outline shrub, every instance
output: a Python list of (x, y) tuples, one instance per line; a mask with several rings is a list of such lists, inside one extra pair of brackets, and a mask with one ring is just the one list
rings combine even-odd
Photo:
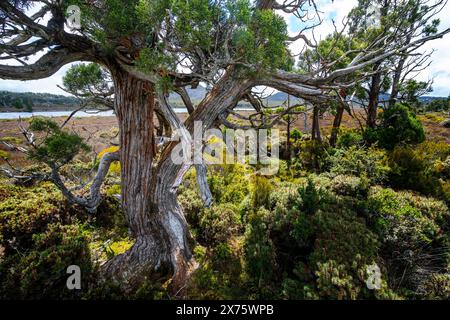
[(237, 204), (241, 203), (250, 192), (250, 170), (243, 165), (218, 165), (213, 167), (212, 174), (208, 178), (208, 182), (215, 201), (219, 203), (223, 202), (223, 203), (227, 202)]
[(443, 229), (448, 220), (449, 214), (448, 210), (442, 202), (430, 200), (423, 203), (423, 198), (417, 197), (410, 193), (401, 192), (397, 193), (391, 189), (384, 189), (377, 187), (370, 189), (368, 200), (369, 218), (373, 224), (373, 228), (383, 242), (382, 255), (389, 273), (389, 281), (393, 287), (401, 287), (416, 292), (434, 270), (439, 270), (447, 266), (446, 254), (448, 254), (448, 237)]
[(425, 139), (425, 133), (421, 123), (416, 117), (414, 113), (409, 110), (408, 106), (401, 104), (396, 104), (395, 106), (387, 109), (381, 115), (382, 120), (380, 126), (374, 129), (367, 129), (364, 134), (364, 139), (370, 143), (377, 142), (379, 146), (389, 149), (393, 149), (397, 144), (415, 144), (423, 142)]
[(225, 242), (233, 235), (234, 235), (240, 230), (241, 226), (240, 218), (236, 206), (229, 204), (220, 204), (204, 210), (203, 214), (200, 219), (201, 237), (209, 244), (214, 245)]
[(428, 299), (439, 300), (450, 300), (450, 276), (448, 273), (442, 274), (437, 274), (437, 273), (430, 276), (424, 284), (420, 287), (419, 292), (422, 298)]
[(365, 264), (371, 264), (376, 258), (379, 246), (378, 240), (375, 234), (370, 231), (366, 225), (364, 219), (357, 217), (353, 212), (340, 212), (319, 212), (314, 218), (314, 222), (316, 233), (316, 238), (314, 246), (314, 251), (310, 257), (311, 264), (314, 268), (319, 262), (325, 262), (329, 260), (333, 260), (340, 264), (351, 265), (355, 260), (356, 256), (359, 256), (359, 260)]
[(358, 146), (363, 140), (363, 136), (358, 131), (350, 130), (346, 130), (340, 134), (337, 143), (337, 147), (340, 148), (349, 148), (353, 146)]
[(340, 175), (351, 175), (359, 177), (367, 177), (370, 182), (378, 184), (383, 182), (387, 179), (390, 169), (388, 165), (388, 157), (384, 151), (373, 147), (367, 149), (363, 148), (354, 147), (347, 149), (337, 149), (334, 154), (329, 156), (327, 159), (329, 171), (329, 174), (333, 177)]
[[(362, 263), (358, 255), (351, 266), (340, 264), (333, 260), (322, 263), (318, 263), (318, 267), (315, 273), (317, 277), (316, 283), (318, 296), (327, 299), (339, 299), (337, 300), (348, 299), (353, 300), (366, 298), (367, 299), (373, 299), (375, 298), (385, 300), (389, 299), (396, 300), (401, 298), (390, 289), (382, 273), (380, 275), (380, 287), (376, 290), (369, 290), (367, 284), (369, 278), (368, 269), (368, 265)], [(375, 263), (370, 265), (379, 267)]]
[(436, 222), (422, 213), (419, 209), (410, 204), (401, 193), (397, 193), (391, 189), (383, 189), (378, 187), (374, 187), (369, 191), (368, 202), (368, 207), (375, 224), (375, 229), (379, 234), (381, 239), (386, 242), (401, 248), (414, 248), (424, 244), (430, 244), (439, 232), (440, 228)]
[(440, 179), (446, 176), (442, 174), (445, 169), (445, 160), (450, 154), (450, 146), (444, 142), (428, 141), (413, 147), (404, 147), (398, 146), (390, 153), (389, 160), (389, 164), (391, 168), (390, 179), (390, 184), (395, 188), (416, 190), (428, 195), (442, 196), (443, 192)]
[(276, 256), (274, 246), (270, 238), (270, 226), (272, 223), (272, 215), (267, 209), (261, 208), (259, 210), (252, 213), (249, 218), (245, 233), (245, 242), (244, 246), (247, 271), (254, 281), (258, 289), (264, 292), (270, 287), (277, 275)]
[(50, 183), (42, 183), (35, 187), (29, 188), (14, 186), (2, 181), (2, 191), (3, 195), (0, 195), (0, 245), (4, 246), (7, 252), (29, 248), (31, 244), (33, 234), (44, 232), (50, 223), (71, 223), (79, 215), (77, 211), (67, 205), (59, 191)]
[(9, 159), (9, 155), (10, 156), (8, 152), (3, 150), (0, 150), (0, 159)]
[(252, 204), (255, 211), (261, 207), (269, 208), (269, 204), (270, 194), (272, 189), (272, 185), (270, 181), (266, 177), (257, 175), (253, 179), (253, 183)]
[(180, 189), (180, 193), (178, 197), (178, 202), (182, 207), (187, 220), (193, 228), (197, 228), (200, 222), (200, 218), (204, 209), (204, 204), (197, 190), (192, 186), (187, 188), (181, 185)]
[(17, 137), (11, 136), (8, 136), (0, 138), (0, 141), (10, 143), (14, 145), (20, 145), (23, 141), (23, 140)]
[(305, 141), (301, 141), (299, 147), (299, 159), (301, 163), (301, 167), (310, 170), (321, 171), (328, 153), (327, 154), (328, 145), (323, 142), (321, 142), (314, 140), (309, 140)]
[(349, 274), (345, 265), (339, 264), (332, 260), (322, 263), (318, 263), (318, 267), (315, 273), (317, 277), (317, 287), (319, 296), (330, 299), (336, 299), (341, 300), (345, 299), (354, 300), (358, 298), (361, 288), (361, 284), (357, 283), (358, 279), (354, 279), (352, 275)]
[(50, 119), (40, 118), (33, 118), (30, 123), (29, 130), (37, 132), (41, 132), (45, 134), (41, 144), (40, 142), (37, 148), (31, 150), (27, 153), (30, 159), (48, 164), (51, 163), (59, 165), (63, 165), (69, 162), (81, 151), (88, 151), (90, 150), (89, 146), (85, 144), (83, 140), (79, 135), (61, 130), (57, 123)]
[(291, 138), (295, 140), (296, 142), (296, 140), (300, 140), (301, 139), (303, 134), (302, 133), (301, 131), (296, 128), (295, 128), (291, 131), (290, 138)]
[(88, 285), (94, 270), (91, 262), (87, 239), (81, 228), (75, 225), (65, 226), (54, 224), (49, 226), (48, 230), (44, 233), (34, 235), (31, 249), (8, 257), (0, 266), (0, 296), (9, 299), (13, 298), (20, 299), (68, 299), (81, 298), (82, 290), (70, 290), (65, 286), (68, 275), (66, 271), (69, 265), (78, 265), (81, 270), (82, 289), (88, 289)]
[(318, 189), (311, 178), (308, 178), (306, 186), (301, 186), (298, 190), (300, 197), (301, 202), (298, 202), (298, 206), (301, 211), (309, 215), (315, 214), (318, 211), (322, 204), (323, 196), (323, 189)]
[(332, 185), (331, 189), (335, 194), (347, 196), (353, 196), (364, 195), (368, 190), (368, 183), (367, 179), (353, 176), (345, 175), (339, 175), (334, 177), (332, 181)]
[(424, 107), (428, 111), (445, 111), (450, 110), (450, 100), (448, 99), (438, 99), (432, 101)]

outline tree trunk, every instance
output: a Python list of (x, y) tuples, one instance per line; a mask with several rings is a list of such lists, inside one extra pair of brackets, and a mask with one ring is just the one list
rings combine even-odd
[[(184, 286), (193, 262), (189, 244), (191, 237), (182, 210), (177, 201), (177, 188), (184, 174), (190, 165), (175, 164), (171, 157), (172, 151), (179, 142), (170, 142), (159, 157), (158, 166), (152, 165), (155, 148), (153, 129), (153, 120), (154, 94), (150, 85), (121, 72), (117, 72), (113, 74), (115, 87), (116, 111), (118, 117), (121, 135), (121, 169), (123, 206), (131, 234), (135, 239), (135, 244), (126, 252), (113, 258), (102, 267), (104, 277), (120, 284), (127, 290), (134, 290), (145, 280), (158, 280), (172, 278), (172, 289), (176, 291)], [(239, 98), (250, 87), (250, 82), (235, 80), (230, 76), (224, 76), (218, 86), (212, 90), (206, 99), (195, 109), (186, 122), (186, 128), (192, 134), (195, 120), (203, 121), (203, 130), (209, 128), (226, 109), (236, 104)], [(181, 124), (165, 101), (159, 101), (161, 114), (170, 124), (173, 130)], [(165, 99), (159, 95), (157, 99)]]
[(290, 167), (291, 157), (291, 127), (292, 121), (288, 116), (287, 125), (287, 137), (286, 146), (285, 157), (288, 162), (288, 167)]
[[(389, 102), (388, 106), (389, 108), (393, 107), (396, 103), (397, 102), (397, 98), (400, 88), (400, 83), (403, 70), (405, 66), (405, 64), (408, 58), (408, 56), (405, 51), (401, 53), (404, 54), (400, 57), (394, 73), (393, 80)], [(410, 44), (412, 37), (412, 33), (410, 33), (406, 38), (405, 44), (406, 43)], [(410, 27), (413, 28), (413, 25)]]
[[(368, 109), (367, 122), (366, 124), (368, 128), (373, 128), (376, 126), (377, 112), (378, 111), (379, 95), (381, 84), (381, 73), (377, 73), (372, 76), (372, 80), (369, 93), (369, 100)], [(374, 71), (378, 70), (380, 66), (379, 62), (378, 64), (374, 65), (373, 70)]]
[(395, 70), (393, 80), (390, 97), (388, 106), (390, 108), (394, 106), (396, 104), (397, 100), (398, 92), (399, 94), (401, 76), (403, 71), (404, 65), (406, 61), (407, 57), (404, 57), (400, 58), (399, 62)]
[(313, 111), (312, 131), (312, 140), (322, 142), (320, 130), (319, 111), (319, 107), (318, 106), (314, 106)]
[(344, 90), (340, 91), (340, 95), (343, 101), (339, 99), (335, 118), (334, 119), (333, 126), (329, 140), (330, 146), (335, 147), (337, 141), (338, 135), (342, 120), (345, 109), (344, 100), (345, 102), (346, 96)]
[(186, 249), (185, 242), (187, 229), (184, 218), (180, 218), (176, 201), (176, 195), (171, 193), (165, 188), (163, 193), (154, 194), (157, 184), (166, 180), (165, 173), (154, 171), (153, 160), (155, 152), (154, 118), (155, 95), (153, 86), (140, 80), (134, 78), (125, 73), (115, 73), (114, 77), (115, 93), (115, 107), (120, 130), (121, 176), (122, 200), (123, 208), (129, 227), (131, 237), (135, 240), (134, 245), (126, 252), (113, 258), (103, 266), (102, 271), (105, 278), (121, 284), (125, 290), (134, 290), (146, 279), (158, 279), (170, 276), (180, 270), (180, 265), (185, 266), (190, 257), (190, 252)]

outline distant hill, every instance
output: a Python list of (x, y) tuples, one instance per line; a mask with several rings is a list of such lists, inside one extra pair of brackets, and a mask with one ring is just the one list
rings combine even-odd
[[(447, 97), (439, 97), (425, 96), (421, 96), (423, 97), (419, 97), (419, 101), (423, 103), (427, 104), (435, 100), (447, 99)], [(386, 93), (381, 93), (379, 96), (379, 101), (387, 101), (390, 99), (390, 95)]]
[(0, 111), (10, 111), (14, 110), (19, 111), (30, 111), (34, 109), (66, 109), (75, 108), (79, 104), (79, 100), (73, 97), (46, 93), (17, 92), (4, 91), (0, 91)]
[[(70, 96), (58, 95), (47, 93), (16, 92), (6, 91), (0, 91), (0, 111), (6, 111), (59, 110), (70, 110), (74, 109), (80, 104), (77, 98)], [(265, 99), (264, 104), (271, 106), (278, 106), (288, 100), (288, 94), (281, 92), (277, 92)], [(198, 103), (206, 96), (207, 92), (205, 87), (200, 85), (195, 89), (187, 88), (188, 93), (194, 104)], [(169, 99), (173, 106), (179, 108), (185, 107), (179, 95), (175, 93), (171, 93)], [(437, 97), (423, 96), (420, 101), (426, 104), (439, 99), (445, 99), (448, 97)], [(304, 102), (302, 100), (291, 96), (291, 105)], [(390, 99), (388, 94), (383, 93), (379, 96), (380, 101)], [(243, 102), (238, 107), (245, 108), (250, 107), (249, 103)]]

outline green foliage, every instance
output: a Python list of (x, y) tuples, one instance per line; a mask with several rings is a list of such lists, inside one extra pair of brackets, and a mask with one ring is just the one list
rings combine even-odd
[(447, 233), (449, 214), (448, 208), (444, 204), (434, 200), (416, 196), (410, 193), (397, 193), (390, 189), (383, 189), (376, 187), (370, 191), (368, 199), (369, 220), (382, 242), (382, 256), (388, 270), (389, 283), (393, 287), (401, 287), (409, 293), (413, 292), (420, 297), (420, 288), (430, 281), (430, 277), (438, 276), (439, 271), (448, 267), (448, 237)]
[(260, 175), (254, 177), (253, 187), (252, 200), (252, 204), (254, 209), (256, 210), (260, 208), (260, 207), (264, 207), (268, 208), (269, 206), (269, 202), (270, 194), (272, 189), (272, 185), (269, 180), (265, 176), (258, 176)]
[(445, 179), (446, 165), (446, 160), (450, 155), (450, 148), (448, 144), (444, 142), (432, 141), (427, 141), (413, 148), (411, 147), (397, 147), (390, 153), (389, 160), (389, 164), (391, 168), (390, 180), (390, 184), (396, 188), (416, 190), (428, 195), (432, 195), (445, 198), (446, 196), (442, 188), (443, 178)]
[(272, 69), (283, 69), (287, 70), (291, 69), (293, 65), (293, 61), (288, 52), (286, 44), (288, 36), (286, 23), (282, 17), (270, 10), (257, 10), (252, 15), (248, 15), (248, 10), (243, 7), (238, 11), (242, 12), (237, 15), (242, 23), (233, 35), (233, 45), (235, 49), (235, 55), (249, 65), (255, 65), (259, 68)]
[(0, 159), (9, 159), (9, 153), (7, 151), (1, 150), (0, 151)]
[(312, 180), (313, 179), (308, 178), (307, 185), (299, 188), (298, 192), (301, 200), (300, 205), (300, 210), (304, 212), (309, 215), (315, 214), (319, 209), (321, 205), (323, 199), (323, 195), (322, 190), (316, 188)]
[(0, 138), (0, 141), (10, 143), (14, 145), (18, 145), (22, 144), (23, 140), (17, 137), (11, 136), (7, 136)]
[(390, 169), (388, 165), (388, 158), (386, 153), (382, 150), (372, 147), (367, 149), (353, 146), (348, 149), (338, 149), (331, 155), (327, 159), (327, 166), (329, 169), (329, 173), (331, 176), (344, 175), (351, 175), (368, 178), (373, 183), (382, 183), (387, 179)]
[(241, 227), (240, 218), (237, 212), (236, 206), (229, 204), (221, 204), (208, 209), (206, 209), (200, 219), (201, 237), (208, 243), (214, 244), (226, 242), (231, 236), (236, 234)]
[(75, 133), (71, 133), (61, 130), (57, 124), (57, 123), (50, 119), (42, 118), (33, 118), (30, 124), (29, 130), (33, 131), (46, 134), (46, 135), (41, 144), (40, 144), (34, 148), (30, 149), (28, 155), (30, 159), (50, 164), (63, 165), (69, 162), (81, 151), (89, 151), (90, 149), (83, 141), (81, 137)]
[(446, 111), (450, 110), (450, 101), (447, 97), (447, 99), (439, 99), (431, 101), (431, 102), (424, 107), (426, 111)]
[(0, 245), (4, 247), (7, 253), (11, 251), (22, 250), (29, 248), (34, 234), (44, 232), (50, 223), (59, 223), (71, 221), (77, 217), (76, 211), (72, 210), (65, 204), (59, 191), (50, 183), (43, 183), (36, 187), (31, 188), (19, 187), (13, 186), (2, 180), (2, 191), (0, 197)]
[[(368, 208), (371, 213), (370, 219), (374, 222), (374, 229), (380, 236), (383, 242), (402, 248), (416, 248), (425, 245), (429, 245), (440, 233), (439, 219), (434, 220), (428, 213), (423, 212), (411, 202), (414, 198), (409, 197), (402, 193), (397, 193), (391, 189), (384, 189), (375, 187), (370, 190), (368, 198)], [(435, 213), (438, 215), (448, 216), (448, 210), (441, 211), (441, 213)]]
[(412, 79), (410, 79), (401, 85), (399, 89), (400, 94), (402, 97), (402, 101), (409, 106), (414, 110), (418, 110), (422, 105), (418, 98), (426, 93), (432, 92), (432, 88), (428, 82), (422, 82)]
[(334, 260), (330, 260), (323, 263), (318, 263), (318, 270), (314, 273), (317, 277), (317, 285), (319, 297), (323, 297), (328, 299), (347, 300), (356, 300), (359, 296), (362, 285), (357, 281), (360, 279), (355, 279), (349, 272), (345, 265), (337, 264)]
[(79, 103), (78, 99), (69, 96), (57, 95), (45, 93), (18, 92), (0, 91), (0, 107), (14, 107), (18, 100), (22, 107), (25, 105), (27, 111), (31, 111), (34, 106), (44, 105), (53, 107), (56, 106), (75, 106)]
[(223, 14), (218, 7), (211, 5), (209, 0), (195, 0), (191, 1), (181, 0), (175, 0), (173, 3), (173, 7), (174, 13), (178, 18), (175, 24), (176, 31), (179, 38), (189, 47), (193, 47), (197, 46), (204, 49), (210, 48), (212, 44), (209, 35), (213, 26), (215, 16)]
[(292, 131), (291, 129), (290, 138), (296, 141), (301, 139), (303, 134), (302, 133), (301, 131), (296, 128), (295, 127)]
[(445, 274), (434, 274), (430, 276), (426, 283), (424, 283), (420, 289), (421, 296), (426, 299), (433, 300), (450, 300), (450, 277), (448, 273)]
[(33, 234), (33, 243), (29, 251), (10, 256), (0, 263), (0, 297), (8, 299), (12, 297), (24, 299), (71, 299), (80, 298), (82, 293), (78, 290), (69, 290), (66, 286), (67, 275), (66, 270), (69, 265), (78, 265), (81, 269), (82, 279), (82, 286), (86, 287), (89, 280), (94, 270), (90, 258), (90, 254), (86, 237), (81, 228), (74, 226), (63, 226), (59, 224), (49, 225), (47, 232)]
[(332, 186), (331, 188), (334, 193), (338, 195), (350, 196), (355, 197), (360, 196), (364, 196), (368, 190), (369, 184), (367, 178), (363, 177), (361, 178), (356, 176), (344, 175), (338, 175), (333, 178), (332, 182)]
[(301, 167), (303, 169), (311, 170), (320, 171), (323, 166), (324, 166), (326, 158), (328, 157), (328, 147), (325, 143), (314, 140), (308, 140), (306, 141), (300, 141), (299, 146), (299, 157), (298, 161), (300, 161)]
[(249, 215), (249, 221), (245, 233), (245, 243), (244, 247), (247, 264), (246, 265), (247, 271), (254, 280), (259, 291), (261, 291), (263, 296), (264, 294), (271, 289), (267, 286), (276, 275), (276, 252), (270, 236), (270, 231), (269, 226), (271, 223), (271, 214), (267, 209), (261, 208)]
[(71, 67), (66, 73), (63, 78), (63, 84), (66, 90), (74, 94), (83, 95), (81, 96), (91, 95), (95, 92), (105, 91), (109, 88), (106, 80), (108, 77), (106, 71), (99, 65), (95, 63), (85, 64), (81, 63), (70, 66)]
[(352, 211), (333, 212), (327, 211), (318, 213), (314, 218), (314, 223), (317, 233), (313, 252), (310, 257), (311, 263), (313, 267), (317, 265), (317, 263), (332, 260), (336, 261), (337, 263), (351, 266), (357, 257), (363, 264), (369, 264), (373, 262), (377, 255), (379, 244), (376, 235), (369, 230), (366, 225), (364, 219), (357, 217)]
[(337, 143), (337, 147), (340, 148), (349, 148), (353, 146), (357, 146), (360, 145), (363, 140), (363, 136), (357, 131), (351, 130), (347, 130), (345, 131), (340, 133)]
[(408, 106), (401, 104), (396, 104), (395, 106), (384, 111), (381, 116), (382, 118), (380, 126), (374, 129), (367, 129), (364, 134), (365, 140), (371, 143), (377, 142), (379, 146), (388, 149), (392, 149), (399, 144), (415, 144), (423, 142), (425, 139), (425, 132), (420, 122), (413, 113), (409, 110)]
[(220, 166), (214, 166), (213, 174), (208, 177), (208, 181), (210, 188), (215, 200), (219, 202), (229, 202), (233, 204), (240, 204), (250, 192), (250, 170), (242, 165), (224, 165)]

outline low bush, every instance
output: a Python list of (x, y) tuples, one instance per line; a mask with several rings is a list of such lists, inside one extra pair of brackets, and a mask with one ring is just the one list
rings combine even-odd
[(378, 143), (379, 146), (388, 149), (393, 149), (396, 145), (403, 144), (415, 144), (423, 142), (425, 139), (425, 132), (421, 123), (416, 117), (414, 113), (411, 112), (408, 106), (401, 104), (396, 104), (395, 106), (384, 110), (381, 114), (381, 124), (375, 128), (367, 129), (364, 134), (364, 139), (370, 143)]
[[(90, 253), (86, 236), (81, 228), (75, 225), (65, 226), (58, 224), (51, 224), (46, 232), (33, 235), (33, 242), (29, 250), (8, 256), (0, 265), (0, 298), (9, 299), (13, 297), (17, 299), (78, 299), (82, 297), (83, 292), (87, 292), (91, 278), (95, 270), (90, 259)], [(68, 276), (67, 268), (72, 265), (79, 265), (81, 272), (82, 290), (69, 290), (66, 285)]]
[(363, 141), (363, 137), (361, 133), (357, 131), (353, 130), (347, 130), (340, 133), (337, 143), (337, 147), (340, 148), (349, 148), (353, 146), (359, 146)]
[(366, 177), (371, 183), (378, 184), (383, 183), (387, 179), (390, 169), (388, 165), (388, 156), (383, 150), (372, 147), (367, 149), (353, 146), (348, 149), (339, 149), (327, 158), (327, 165), (329, 176), (334, 177), (340, 175), (350, 175), (360, 177)]
[(396, 146), (389, 156), (389, 165), (391, 169), (389, 181), (394, 188), (415, 190), (427, 195), (431, 195), (445, 198), (445, 193), (442, 188), (443, 179), (446, 179), (446, 161), (450, 154), (450, 146), (443, 142), (431, 141), (427, 141), (413, 148), (406, 146)]
[(207, 209), (205, 209), (199, 223), (201, 230), (200, 236), (206, 242), (214, 246), (219, 243), (223, 243), (238, 232), (242, 226), (241, 225), (240, 217), (236, 206), (231, 204), (219, 204)]
[(4, 247), (6, 252), (26, 249), (31, 245), (33, 234), (38, 234), (45, 231), (48, 224), (55, 223), (62, 223), (67, 224), (72, 222), (81, 214), (75, 209), (70, 207), (63, 198), (59, 191), (50, 183), (42, 183), (35, 187), (26, 188), (12, 185), (2, 180), (1, 185), (2, 191), (0, 197), (0, 244)]

